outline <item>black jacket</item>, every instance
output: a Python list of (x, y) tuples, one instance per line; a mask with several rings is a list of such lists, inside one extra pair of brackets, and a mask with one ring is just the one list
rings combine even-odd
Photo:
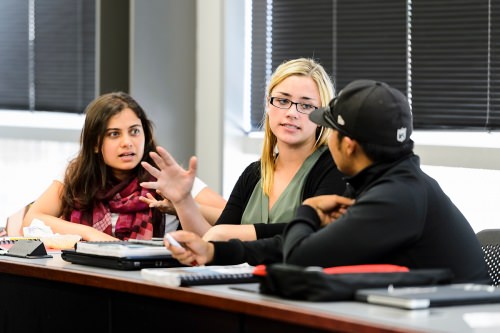
[(261, 241), (243, 242), (235, 240), (225, 243), (215, 243), (215, 264), (226, 263), (247, 262), (255, 264), (283, 261), (287, 263), (305, 266), (330, 266), (382, 263), (401, 265), (411, 268), (450, 268), (455, 276), (454, 282), (486, 282), (490, 281), (480, 244), (467, 220), (442, 190), (436, 181), (424, 173), (420, 168), (419, 158), (413, 154), (395, 162), (374, 164), (348, 180), (348, 195), (356, 199), (356, 203), (348, 209), (345, 215), (323, 228), (319, 227), (320, 221), (314, 209), (308, 206), (299, 207), (295, 219), (286, 226), (283, 235)]

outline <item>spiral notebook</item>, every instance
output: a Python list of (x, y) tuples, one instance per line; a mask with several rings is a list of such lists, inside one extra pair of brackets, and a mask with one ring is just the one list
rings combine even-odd
[(259, 280), (253, 275), (254, 267), (246, 264), (221, 266), (199, 266), (158, 269), (141, 269), (141, 275), (145, 280), (168, 286), (189, 286), (200, 285), (223, 284), (248, 283), (253, 283)]

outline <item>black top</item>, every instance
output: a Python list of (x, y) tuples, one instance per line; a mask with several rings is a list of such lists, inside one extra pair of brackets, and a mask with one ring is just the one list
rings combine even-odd
[[(308, 174), (306, 179), (301, 197), (304, 200), (310, 197), (327, 194), (340, 194), (344, 193), (346, 186), (343, 176), (338, 170), (328, 149), (326, 149), (320, 156)], [(261, 177), (260, 160), (250, 164), (243, 172), (236, 183), (224, 209), (216, 224), (241, 224), (242, 216), (254, 189)], [(282, 233), (288, 221), (283, 221), (283, 223), (275, 223), (271, 224), (263, 223), (258, 223), (254, 224), (257, 236), (257, 239), (269, 237)]]
[(467, 220), (442, 190), (436, 181), (421, 171), (419, 157), (412, 154), (395, 162), (374, 164), (348, 180), (348, 196), (356, 199), (356, 203), (348, 209), (346, 214), (326, 227), (320, 229), (320, 221), (314, 209), (309, 206), (299, 206), (295, 219), (287, 225), (282, 236), (251, 242), (242, 242), (234, 239), (227, 243), (215, 242), (215, 256), (214, 264), (248, 262), (253, 265), (282, 261), (295, 265), (329, 267), (333, 266), (382, 263), (401, 265), (411, 268), (450, 268), (455, 276), (454, 282), (474, 282), (489, 283), (490, 281), (482, 250), (473, 230)]

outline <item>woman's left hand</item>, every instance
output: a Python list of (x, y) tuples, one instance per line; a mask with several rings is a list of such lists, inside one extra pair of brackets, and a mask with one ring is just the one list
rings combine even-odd
[(139, 200), (147, 204), (151, 208), (155, 208), (159, 210), (160, 210), (160, 212), (172, 215), (176, 215), (176, 211), (173, 205), (169, 200), (165, 198), (162, 200), (157, 200), (151, 193), (147, 193), (146, 196), (148, 197), (141, 196), (140, 195)]

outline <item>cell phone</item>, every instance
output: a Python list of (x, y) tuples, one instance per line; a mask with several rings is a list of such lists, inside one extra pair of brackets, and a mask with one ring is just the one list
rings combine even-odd
[(172, 246), (176, 247), (183, 248), (181, 244), (176, 240), (168, 233), (164, 235), (166, 236), (165, 237)]

